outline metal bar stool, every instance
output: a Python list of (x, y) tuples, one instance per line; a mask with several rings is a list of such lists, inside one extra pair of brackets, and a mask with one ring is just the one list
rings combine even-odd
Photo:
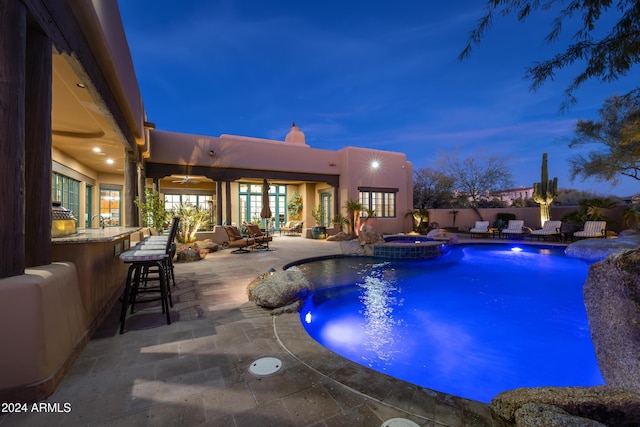
[[(164, 251), (156, 251), (148, 250), (144, 251), (136, 250), (130, 250), (120, 254), (120, 259), (124, 262), (130, 264), (128, 271), (122, 302), (120, 321), (120, 334), (124, 333), (127, 310), (130, 306), (133, 315), (135, 303), (161, 301), (162, 311), (166, 316), (167, 324), (171, 324), (169, 307), (173, 306), (167, 280), (167, 263), (169, 255)], [(157, 268), (158, 274), (157, 278), (159, 283), (155, 286), (149, 286), (149, 282), (156, 279), (148, 277), (148, 270), (152, 268)], [(155, 293), (159, 295), (142, 299), (138, 299), (138, 295), (143, 293)]]
[[(128, 305), (132, 315), (136, 303), (160, 300), (162, 304), (162, 311), (167, 317), (167, 324), (171, 324), (169, 308), (173, 306), (170, 283), (175, 287), (175, 279), (172, 260), (175, 253), (175, 246), (173, 241), (177, 232), (179, 217), (174, 217), (172, 223), (171, 230), (168, 236), (153, 236), (160, 238), (155, 238), (141, 242), (119, 256), (122, 261), (130, 264), (122, 300), (120, 333), (124, 333), (124, 328)], [(138, 295), (142, 293), (155, 293), (160, 295), (143, 299), (138, 299)], [(150, 282), (156, 280), (160, 283), (156, 286), (149, 286)]]

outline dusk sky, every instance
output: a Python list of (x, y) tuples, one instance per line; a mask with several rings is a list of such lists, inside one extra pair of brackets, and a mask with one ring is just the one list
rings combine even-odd
[[(555, 14), (536, 14), (522, 24), (512, 16), (498, 17), (481, 45), (475, 48), (469, 60), (457, 61), (470, 33), (483, 13), (484, 1), (463, 0), (458, 2), (390, 1), (355, 2), (327, 0), (321, 2), (202, 0), (119, 0), (119, 4), (148, 119), (162, 130), (214, 136), (229, 134), (283, 140), (294, 120), (312, 147), (330, 149), (352, 146), (404, 152), (415, 168), (434, 167), (439, 153), (457, 151), (462, 159), (480, 151), (508, 157), (515, 186), (530, 186), (539, 180), (542, 152), (549, 152), (549, 176), (558, 176), (560, 188), (573, 188), (605, 195), (627, 196), (640, 192), (640, 184), (628, 178), (615, 187), (607, 183), (569, 181), (568, 159), (581, 151), (567, 147), (578, 118), (595, 119), (602, 102), (612, 94), (622, 94), (638, 84), (637, 72), (612, 84), (589, 81), (576, 93), (579, 102), (566, 113), (559, 113), (565, 87), (580, 69), (565, 70), (534, 93), (524, 78), (525, 68), (564, 49), (565, 43), (547, 44), (544, 40)], [(568, 41), (577, 28), (567, 24), (562, 39)], [(583, 152), (599, 148), (586, 146)]]

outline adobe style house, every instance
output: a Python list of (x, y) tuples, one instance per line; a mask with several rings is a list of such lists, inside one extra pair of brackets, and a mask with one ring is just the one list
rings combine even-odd
[[(0, 1), (0, 236), (3, 243), (0, 250), (0, 339), (4, 349), (0, 354), (0, 401), (35, 401), (51, 394), (122, 291), (126, 268), (117, 256), (130, 245), (130, 235), (140, 229), (140, 215), (133, 201), (148, 187), (156, 187), (171, 206), (184, 200), (212, 208), (214, 224), (251, 222), (261, 209), (257, 188), (264, 178), (270, 183), (274, 228), (288, 220), (287, 202), (294, 191), (302, 195), (305, 226), (315, 225), (310, 212), (321, 203), (325, 207), (327, 227), (347, 200), (362, 200), (376, 212), (373, 229), (387, 233), (409, 231), (412, 222), (404, 214), (412, 208), (412, 166), (404, 154), (352, 147), (334, 151), (310, 147), (298, 127), (294, 125), (282, 141), (225, 135), (217, 137), (175, 133), (159, 130), (147, 119), (116, 1), (44, 0)], [(52, 237), (52, 201), (59, 201), (78, 218), (79, 233), (62, 237)]]

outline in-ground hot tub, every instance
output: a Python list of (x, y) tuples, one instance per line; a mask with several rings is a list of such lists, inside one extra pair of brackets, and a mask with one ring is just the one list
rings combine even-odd
[(448, 251), (448, 241), (444, 241), (436, 240), (419, 235), (393, 235), (384, 237), (385, 243), (374, 244), (373, 249), (373, 255), (379, 257), (398, 259), (419, 259), (434, 258), (442, 255)]

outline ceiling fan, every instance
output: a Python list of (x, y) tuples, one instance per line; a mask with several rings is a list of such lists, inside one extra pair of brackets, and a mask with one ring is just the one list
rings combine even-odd
[(198, 184), (200, 181), (190, 178), (188, 175), (185, 175), (182, 179), (178, 180), (172, 181), (173, 183), (186, 184)]

